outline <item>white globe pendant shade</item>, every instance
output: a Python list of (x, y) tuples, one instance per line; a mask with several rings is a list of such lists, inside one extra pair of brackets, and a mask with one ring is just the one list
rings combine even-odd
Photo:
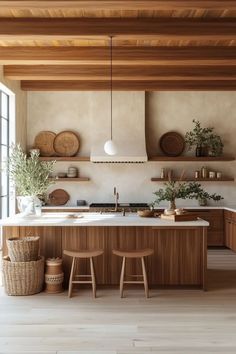
[(104, 150), (106, 154), (111, 155), (116, 155), (117, 153), (117, 149), (116, 145), (112, 140), (108, 140), (104, 145)]

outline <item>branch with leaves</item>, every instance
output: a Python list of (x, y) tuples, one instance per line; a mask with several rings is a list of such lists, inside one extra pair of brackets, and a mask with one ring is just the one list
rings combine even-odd
[(224, 199), (219, 195), (215, 194), (210, 194), (203, 189), (201, 185), (201, 184), (194, 182), (189, 182), (189, 183), (177, 181), (169, 181), (164, 184), (165, 188), (162, 188), (155, 192), (154, 193), (156, 197), (154, 204), (159, 204), (163, 201), (168, 201), (174, 203), (176, 199), (204, 199), (218, 201)]

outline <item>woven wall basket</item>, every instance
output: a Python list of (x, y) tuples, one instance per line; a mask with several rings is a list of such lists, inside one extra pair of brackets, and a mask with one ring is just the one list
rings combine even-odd
[(39, 249), (39, 237), (37, 236), (29, 236), (31, 237), (15, 238), (11, 238), (7, 240), (8, 253), (11, 261), (14, 262), (23, 262), (34, 261), (38, 259)]
[(11, 262), (9, 257), (3, 257), (3, 282), (5, 290), (8, 295), (30, 295), (38, 293), (42, 291), (44, 280), (44, 257), (39, 257), (38, 261), (24, 262)]

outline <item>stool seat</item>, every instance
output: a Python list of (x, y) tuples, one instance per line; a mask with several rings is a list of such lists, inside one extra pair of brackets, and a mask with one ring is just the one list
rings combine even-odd
[[(73, 284), (91, 284), (92, 286), (93, 293), (94, 299), (96, 296), (96, 279), (94, 266), (93, 262), (93, 258), (102, 255), (104, 251), (100, 249), (91, 249), (89, 250), (81, 250), (77, 251), (69, 250), (65, 250), (63, 251), (64, 255), (66, 255), (70, 257), (72, 257), (72, 263), (70, 276), (69, 283), (68, 297), (72, 297), (72, 292)], [(77, 267), (79, 259), (89, 259), (90, 265), (90, 270), (91, 274), (73, 274), (75, 273), (76, 265)], [(85, 279), (87, 278), (91, 278), (91, 280), (78, 280), (82, 278)]]
[(96, 250), (84, 250), (78, 251), (68, 250), (64, 250), (63, 252), (65, 255), (70, 256), (76, 258), (90, 258), (99, 256), (103, 254), (103, 250), (99, 249), (94, 249)]
[[(115, 250), (111, 251), (116, 255), (122, 257), (122, 265), (120, 279), (120, 296), (123, 297), (123, 294), (124, 284), (144, 284), (145, 294), (148, 299), (149, 295), (148, 282), (145, 264), (144, 257), (151, 255), (154, 253), (154, 249), (145, 248), (147, 249), (127, 250)], [(142, 280), (125, 280), (125, 276), (126, 258), (139, 259), (141, 260), (142, 274), (138, 275), (135, 275), (131, 274), (127, 276), (131, 277), (142, 278)]]
[(132, 258), (140, 258), (151, 255), (154, 253), (153, 249), (150, 249), (146, 248), (148, 249), (135, 250), (127, 251), (117, 250), (113, 250), (113, 254), (114, 254), (121, 257)]

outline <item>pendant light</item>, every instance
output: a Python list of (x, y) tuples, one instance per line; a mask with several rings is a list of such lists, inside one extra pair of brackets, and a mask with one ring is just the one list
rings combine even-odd
[(110, 116), (111, 120), (110, 127), (111, 131), (110, 132), (110, 140), (106, 141), (104, 145), (104, 149), (105, 153), (112, 156), (117, 154), (117, 149), (116, 145), (113, 140), (113, 128), (112, 124), (113, 114), (113, 109), (112, 105), (113, 101), (113, 88), (112, 75), (113, 73), (112, 68), (113, 70), (112, 63), (113, 55), (112, 48), (113, 50), (112, 39), (114, 37), (110, 36)]

